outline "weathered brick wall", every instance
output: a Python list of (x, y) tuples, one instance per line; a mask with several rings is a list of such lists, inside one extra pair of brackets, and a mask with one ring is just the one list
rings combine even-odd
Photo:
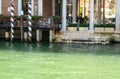
[[(52, 16), (52, 0), (43, 0), (43, 16)], [(8, 11), (8, 7), (10, 7), (11, 0), (2, 0), (2, 14), (4, 15), (8, 15), (9, 16), (10, 15), (10, 11)], [(39, 3), (38, 5), (38, 0), (34, 0), (34, 15), (38, 15), (38, 7)], [(15, 6), (14, 4), (15, 8), (15, 14), (17, 17), (18, 13), (18, 0), (14, 0), (15, 2)]]
[(43, 16), (52, 16), (52, 0), (43, 0)]
[[(2, 0), (2, 14), (4, 15), (8, 15), (9, 17), (10, 13), (8, 10), (8, 7), (10, 7), (11, 0)], [(15, 15), (18, 15), (18, 0), (14, 0), (15, 2), (15, 6), (14, 4), (15, 8)]]

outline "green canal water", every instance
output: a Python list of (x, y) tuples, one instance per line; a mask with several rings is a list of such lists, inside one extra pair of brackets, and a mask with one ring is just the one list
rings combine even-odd
[(31, 44), (26, 43), (14, 42), (12, 43), (8, 42), (0, 41), (0, 79), (120, 79), (120, 44), (99, 45), (94, 45), (74, 44), (69, 44), (51, 43), (29, 43)]

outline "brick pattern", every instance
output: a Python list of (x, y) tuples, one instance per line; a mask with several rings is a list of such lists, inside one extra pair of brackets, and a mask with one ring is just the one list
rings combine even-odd
[[(52, 16), (52, 0), (43, 0), (43, 16)], [(9, 16), (10, 15), (10, 11), (8, 11), (8, 9), (10, 6), (11, 0), (2, 0), (2, 14), (4, 15), (8, 15)], [(34, 15), (38, 15), (38, 7), (39, 3), (38, 5), (38, 0), (34, 0)], [(15, 9), (15, 16), (19, 15), (18, 14), (18, 0), (14, 0), (15, 4), (14, 3)]]
[[(8, 11), (8, 9), (10, 6), (11, 0), (2, 0), (2, 13), (3, 15), (7, 15), (10, 16), (10, 11)], [(15, 13), (15, 16), (18, 15), (18, 0), (14, 0)]]
[(43, 0), (43, 16), (52, 16), (52, 1), (54, 0)]

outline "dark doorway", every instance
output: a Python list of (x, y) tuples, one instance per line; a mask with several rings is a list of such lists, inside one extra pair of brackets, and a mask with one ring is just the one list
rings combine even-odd
[(42, 41), (45, 42), (49, 42), (49, 31), (43, 30), (42, 33)]

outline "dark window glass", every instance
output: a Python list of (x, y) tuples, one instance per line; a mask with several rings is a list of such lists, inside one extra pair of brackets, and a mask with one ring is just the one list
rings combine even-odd
[(24, 15), (27, 15), (28, 13), (28, 3), (27, 5), (28, 1), (26, 0), (22, 0), (22, 9), (24, 13)]

